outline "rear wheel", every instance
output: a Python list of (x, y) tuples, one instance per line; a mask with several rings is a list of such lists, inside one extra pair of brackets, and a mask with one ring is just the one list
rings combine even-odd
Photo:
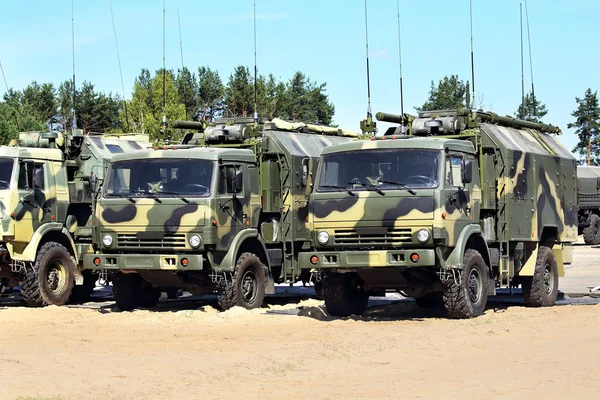
[(597, 214), (592, 214), (590, 218), (590, 225), (583, 229), (583, 235), (585, 244), (590, 245), (596, 245), (600, 244), (600, 218)]
[(260, 308), (264, 302), (266, 281), (265, 268), (259, 257), (252, 253), (246, 252), (240, 255), (237, 261), (234, 273), (230, 275), (226, 274), (217, 285), (218, 306), (224, 311), (235, 306), (239, 306), (248, 309)]
[(443, 300), (446, 311), (451, 318), (461, 319), (472, 318), (481, 315), (484, 311), (487, 301), (488, 270), (484, 260), (479, 252), (473, 249), (467, 249), (463, 257), (463, 269), (459, 271), (460, 277), (447, 279), (444, 283), (445, 287), (443, 294)]
[(539, 248), (533, 277), (526, 277), (522, 278), (522, 289), (524, 297), (525, 305), (529, 307), (537, 307), (552, 306), (555, 304), (558, 293), (558, 271), (557, 262), (552, 249), (546, 246), (540, 246)]
[(369, 294), (362, 290), (362, 282), (357, 273), (330, 273), (325, 275), (323, 281), (325, 305), (329, 314), (333, 316), (342, 317), (346, 317), (352, 315), (361, 315), (365, 312), (368, 302)]
[(74, 303), (83, 303), (89, 301), (92, 294), (95, 288), (98, 278), (98, 274), (90, 270), (85, 270), (82, 272), (83, 278), (83, 285), (74, 285), (69, 301), (69, 302)]
[(138, 274), (130, 274), (116, 273), (112, 281), (113, 285), (113, 296), (118, 308), (122, 311), (132, 311), (139, 307), (146, 307), (150, 308), (157, 305), (161, 294), (160, 290), (154, 287), (147, 282)]
[(75, 263), (72, 257), (66, 248), (62, 245), (56, 242), (48, 242), (39, 249), (36, 259), (32, 265), (26, 269), (24, 277), (21, 283), (21, 293), (27, 305), (33, 307), (40, 307), (48, 305), (63, 305), (68, 301), (73, 287)]

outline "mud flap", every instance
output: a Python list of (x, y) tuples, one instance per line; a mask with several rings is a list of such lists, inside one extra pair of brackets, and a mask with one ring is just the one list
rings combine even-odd
[(268, 268), (265, 269), (266, 275), (265, 290), (265, 294), (269, 294), (270, 295), (275, 294), (275, 291), (274, 280), (272, 276), (271, 270)]

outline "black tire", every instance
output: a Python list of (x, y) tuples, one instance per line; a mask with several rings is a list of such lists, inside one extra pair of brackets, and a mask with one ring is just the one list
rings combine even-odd
[(323, 276), (324, 294), (325, 305), (329, 314), (338, 317), (347, 317), (351, 315), (363, 315), (368, 304), (369, 294), (361, 290), (362, 282), (356, 273), (330, 273)]
[(161, 296), (161, 290), (153, 287), (149, 283), (143, 282), (146, 284), (142, 288), (141, 294), (141, 298), (140, 307), (151, 308), (155, 307), (158, 303)]
[(558, 293), (558, 272), (557, 261), (551, 248), (546, 246), (539, 246), (535, 269), (533, 277), (522, 277), (522, 289), (524, 297), (525, 305), (529, 307), (542, 307), (553, 306), (556, 301)]
[(129, 274), (117, 273), (112, 280), (113, 290), (113, 297), (119, 310), (124, 311), (132, 311), (141, 306), (142, 300), (141, 301), (142, 293), (141, 287), (143, 283), (141, 277), (137, 274)]
[(444, 283), (443, 302), (447, 313), (450, 318), (460, 319), (464, 319), (476, 317), (483, 313), (487, 302), (488, 270), (484, 260), (479, 252), (473, 249), (467, 249), (463, 257), (463, 268), (460, 272), (460, 282), (453, 278), (447, 279)]
[(443, 296), (441, 292), (437, 292), (433, 293), (429, 293), (425, 295), (414, 299), (418, 307), (426, 309), (432, 309), (441, 307), (444, 305)]
[(261, 307), (264, 301), (266, 280), (265, 268), (259, 257), (252, 253), (244, 252), (238, 258), (234, 272), (231, 276), (226, 275), (227, 279), (223, 279), (218, 283), (217, 288), (218, 305), (221, 310), (225, 311), (235, 306), (239, 306), (248, 309), (253, 309)]
[(74, 285), (69, 301), (69, 303), (75, 304), (84, 303), (90, 300), (91, 295), (95, 289), (96, 283), (98, 279), (98, 274), (93, 272), (92, 270), (82, 270), (83, 280), (83, 285)]
[(46, 242), (39, 250), (36, 258), (31, 267), (26, 268), (25, 274), (21, 283), (21, 293), (27, 305), (31, 307), (41, 307), (49, 305), (63, 305), (68, 301), (72, 291), (74, 280), (74, 270), (76, 266), (68, 250), (62, 245), (56, 242)]
[(314, 286), (315, 294), (317, 299), (320, 300), (324, 300), (324, 285), (322, 280), (320, 281), (315, 281)]
[(590, 245), (596, 245), (600, 244), (600, 218), (597, 214), (592, 214), (590, 218), (590, 225), (583, 229), (583, 235), (585, 244)]

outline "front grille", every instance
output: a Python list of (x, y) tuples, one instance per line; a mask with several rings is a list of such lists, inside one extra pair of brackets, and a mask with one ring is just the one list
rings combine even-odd
[(150, 234), (146, 237), (134, 233), (132, 234), (117, 234), (117, 241), (118, 247), (150, 248), (186, 248), (186, 239), (185, 234), (169, 234), (157, 235), (153, 238)]
[(339, 229), (334, 231), (334, 243), (337, 245), (393, 245), (412, 242), (412, 235), (411, 228), (364, 228), (362, 229)]

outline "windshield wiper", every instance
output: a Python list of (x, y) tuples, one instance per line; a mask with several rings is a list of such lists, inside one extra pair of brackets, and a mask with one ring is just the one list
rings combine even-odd
[(186, 198), (184, 197), (180, 194), (176, 192), (167, 191), (163, 191), (162, 194), (166, 194), (175, 196), (182, 200), (184, 203), (188, 204), (191, 202)]
[(409, 188), (406, 184), (394, 181), (386, 180), (379, 180), (379, 182), (385, 183), (397, 186), (398, 188), (403, 189), (409, 192), (410, 194), (415, 195), (416, 195), (416, 192)]
[(338, 191), (344, 191), (351, 195), (352, 196), (356, 196), (356, 194), (347, 188), (342, 186), (334, 185), (320, 185), (319, 188), (325, 188), (338, 189)]
[(136, 191), (129, 192), (131, 193), (140, 194), (145, 196), (154, 200), (158, 203), (162, 203), (162, 201), (155, 195), (149, 192), (143, 191), (144, 190), (140, 190)]
[(117, 197), (126, 199), (132, 203), (134, 203), (135, 205), (136, 202), (132, 197), (116, 193), (110, 193), (112, 194), (108, 194), (108, 196), (115, 196)]
[(385, 193), (375, 185), (370, 183), (360, 182), (351, 182), (347, 184), (359, 185), (362, 186), (366, 188), (370, 191), (374, 191), (383, 196), (385, 196)]

